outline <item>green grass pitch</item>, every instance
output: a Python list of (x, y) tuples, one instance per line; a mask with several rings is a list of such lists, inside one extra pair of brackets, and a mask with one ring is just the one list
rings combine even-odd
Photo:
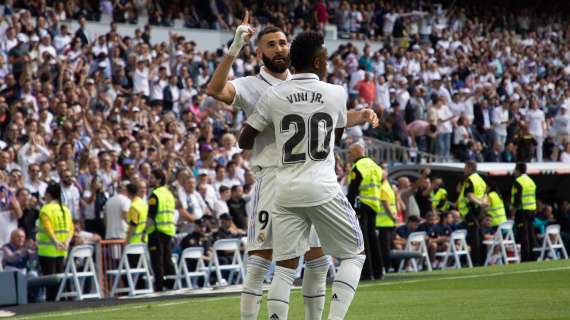
[[(540, 263), (531, 263), (483, 268), (426, 272), (411, 274), (389, 274), (383, 282), (362, 282), (347, 316), (350, 320), (370, 319), (455, 319), (570, 319), (570, 261), (551, 261)], [(82, 309), (60, 313), (29, 315), (15, 319), (78, 319), (82, 320), (101, 319), (141, 320), (156, 319), (239, 319), (239, 295), (225, 297), (185, 299), (128, 304), (106, 308)], [(303, 304), (299, 290), (293, 290), (290, 308), (290, 319), (303, 319)], [(266, 305), (264, 298), (260, 319), (267, 319)], [(330, 287), (325, 310), (326, 317), (330, 295)]]

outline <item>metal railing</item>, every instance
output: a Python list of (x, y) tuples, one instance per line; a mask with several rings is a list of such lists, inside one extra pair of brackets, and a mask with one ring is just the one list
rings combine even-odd
[[(415, 148), (404, 147), (400, 145), (383, 141), (369, 137), (363, 137), (367, 151), (367, 155), (378, 163), (387, 162), (392, 165), (393, 164), (421, 163), (444, 162), (444, 157), (420, 151)], [(341, 149), (337, 151), (343, 161), (348, 162), (347, 149)]]

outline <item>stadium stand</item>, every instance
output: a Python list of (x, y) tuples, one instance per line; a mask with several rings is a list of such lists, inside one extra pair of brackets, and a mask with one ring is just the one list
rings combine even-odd
[[(350, 167), (345, 155), (347, 147), (355, 142), (365, 142), (374, 160), (392, 165), (410, 162), (427, 163), (466, 162), (570, 162), (570, 28), (558, 4), (534, 10), (508, 2), (487, 7), (474, 0), (455, 4), (412, 1), (221, 1), (4, 1), (0, 8), (0, 239), (3, 267), (25, 273), (33, 285), (28, 293), (33, 301), (43, 301), (39, 287), (52, 284), (61, 277), (38, 278), (36, 223), (48, 181), (62, 184), (64, 203), (70, 210), (76, 223), (72, 246), (93, 245), (100, 286), (107, 296), (111, 290), (106, 271), (119, 267), (127, 226), (124, 218), (130, 202), (121, 187), (130, 181), (149, 191), (149, 175), (153, 168), (163, 168), (177, 201), (178, 227), (174, 252), (181, 254), (186, 248), (201, 247), (205, 265), (231, 264), (233, 257), (220, 256), (210, 263), (216, 243), (244, 237), (244, 214), (254, 181), (248, 154), (237, 147), (236, 140), (244, 115), (206, 95), (206, 84), (229, 45), (222, 42), (216, 51), (201, 50), (201, 44), (172, 32), (168, 38), (152, 38), (151, 31), (157, 25), (232, 31), (239, 23), (245, 7), (254, 11), (254, 26), (259, 30), (268, 25), (280, 26), (291, 37), (304, 30), (317, 29), (347, 42), (330, 52), (328, 81), (343, 86), (350, 95), (350, 109), (373, 108), (381, 119), (378, 129), (365, 125), (347, 129), (338, 150), (337, 175), (344, 188)], [(540, 195), (534, 225), (537, 236), (549, 237), (549, 225), (561, 225), (555, 245), (570, 245), (570, 201), (561, 196)], [(399, 176), (396, 191), (401, 204), (399, 225), (411, 216), (423, 217), (432, 209), (431, 186), (436, 176), (425, 178)], [(253, 42), (244, 48), (232, 69), (232, 78), (255, 74), (260, 68)], [(451, 223), (438, 222), (436, 239), (447, 242), (446, 230), (457, 230), (459, 222), (454, 206), (437, 212)], [(545, 251), (550, 242), (536, 242), (537, 258), (558, 258), (557, 253)], [(96, 34), (87, 27), (87, 21), (110, 22), (106, 33)], [(132, 35), (118, 33), (118, 23), (138, 26)], [(218, 217), (228, 213), (233, 219), (231, 226), (222, 228)], [(206, 276), (213, 285), (222, 274)], [(353, 44), (351, 40), (366, 40), (362, 48)], [(241, 262), (236, 258), (239, 277), (243, 276)], [(438, 267), (437, 258), (424, 268)], [(402, 243), (413, 230), (401, 234)], [(398, 263), (385, 271), (398, 271)]]

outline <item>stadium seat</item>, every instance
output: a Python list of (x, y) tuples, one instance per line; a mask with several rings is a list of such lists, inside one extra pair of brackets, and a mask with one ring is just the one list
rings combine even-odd
[[(203, 258), (203, 254), (204, 252), (202, 247), (191, 247), (185, 249), (181, 254), (178, 262), (174, 260), (176, 271), (176, 275), (165, 276), (165, 279), (175, 279), (175, 285), (174, 289), (189, 288), (197, 288), (198, 286), (195, 279), (202, 277), (204, 278), (204, 287), (208, 287), (208, 269), (205, 265)], [(196, 267), (191, 271), (188, 268), (187, 260), (196, 260)]]
[[(414, 272), (419, 272), (418, 262), (420, 262), (420, 267), (424, 266), (423, 265), (423, 261), (427, 266), (428, 271), (432, 271), (430, 259), (425, 240), (427, 236), (426, 232), (413, 232), (408, 237), (404, 251), (409, 252), (416, 252), (421, 254), (421, 258), (410, 258), (412, 266)], [(405, 263), (407, 259), (402, 259), (399, 268), (399, 272), (405, 272)]]
[[(212, 272), (216, 272), (217, 280), (220, 285), (224, 285), (224, 282), (228, 283), (239, 283), (244, 277), (245, 273), (240, 251), (241, 239), (222, 239), (215, 242), (212, 248), (212, 257), (208, 265), (208, 275), (210, 276)], [(224, 265), (220, 264), (218, 253), (220, 251), (233, 252), (232, 263)], [(222, 271), (230, 271), (228, 279), (224, 279), (222, 276)]]
[[(101, 299), (102, 297), (100, 286), (96, 273), (97, 273), (93, 260), (93, 254), (94, 250), (92, 246), (88, 245), (82, 245), (80, 246), (73, 247), (67, 259), (66, 265), (56, 298), (56, 301), (60, 301), (63, 298), (73, 298), (77, 301), (81, 301), (85, 299), (94, 298)], [(92, 280), (91, 288), (94, 288), (94, 292), (84, 293), (86, 281), (88, 281)]]
[[(560, 235), (560, 225), (550, 225), (546, 227), (546, 228), (543, 240), (542, 247), (533, 249), (533, 251), (541, 252), (537, 260), (539, 262), (549, 258), (555, 260), (559, 260), (561, 255), (564, 259), (568, 259), (568, 254), (565, 247)], [(560, 250), (560, 257), (557, 251), (557, 250)]]
[(470, 268), (473, 267), (466, 239), (467, 234), (467, 230), (456, 230), (450, 236), (448, 248), (446, 252), (442, 252), (436, 253), (436, 257), (443, 257), (442, 269), (444, 269), (448, 266), (449, 258), (453, 258), (454, 262), (454, 267), (458, 269), (462, 268), (461, 261), (461, 256), (466, 256), (467, 263)]
[[(106, 273), (114, 277), (112, 289), (110, 295), (114, 296), (118, 293), (123, 293), (127, 292), (129, 296), (133, 296), (141, 294), (153, 293), (154, 291), (151, 273), (149, 266), (148, 251), (146, 244), (131, 244), (126, 245), (119, 263), (118, 269), (114, 270), (108, 270)], [(142, 289), (136, 289), (136, 283), (142, 275), (145, 279), (146, 287)], [(134, 268), (129, 265), (128, 255), (136, 256), (138, 260), (136, 265)], [(121, 288), (120, 285), (122, 276), (125, 276), (127, 280), (127, 287)]]
[[(510, 220), (504, 222), (499, 225), (493, 239), (489, 240), (483, 241), (483, 244), (487, 245), (487, 255), (485, 263), (485, 266), (489, 265), (492, 260), (495, 248), (499, 248), (499, 254), (500, 256), (499, 263), (506, 264), (510, 262), (520, 263), (520, 259), (519, 250), (517, 245), (515, 241), (513, 230), (514, 222)], [(513, 253), (511, 257), (506, 253), (509, 249)]]

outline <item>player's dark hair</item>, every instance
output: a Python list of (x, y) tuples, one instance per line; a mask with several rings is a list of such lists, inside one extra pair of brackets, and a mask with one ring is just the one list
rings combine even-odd
[(312, 64), (315, 56), (323, 47), (324, 43), (324, 37), (321, 33), (313, 31), (306, 31), (297, 35), (291, 44), (290, 51), (290, 55), (291, 65), (297, 70), (306, 70), (312, 68)]
[(259, 32), (256, 39), (256, 44), (258, 45), (261, 40), (264, 36), (268, 34), (281, 32), (287, 36), (287, 35), (284, 31), (279, 28), (275, 26), (269, 26), (267, 27), (266, 27)]

